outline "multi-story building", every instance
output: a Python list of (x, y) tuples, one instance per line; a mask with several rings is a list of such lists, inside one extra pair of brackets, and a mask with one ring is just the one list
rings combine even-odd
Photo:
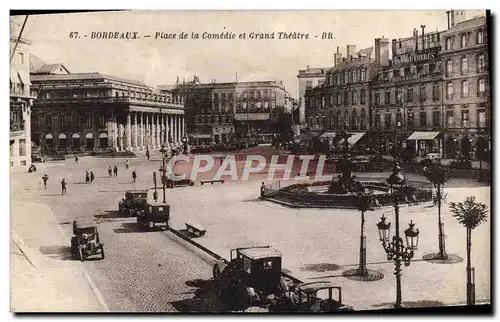
[(22, 21), (21, 17), (11, 17), (10, 24), (11, 31), (10, 36), (10, 55), (11, 55), (10, 68), (10, 163), (12, 167), (27, 166), (31, 165), (31, 129), (30, 125), (31, 111), (32, 104), (35, 97), (31, 94), (29, 71), (30, 49), (31, 41), (27, 40), (20, 34)]
[(182, 98), (171, 93), (157, 92), (143, 83), (98, 73), (69, 73), (61, 64), (45, 65), (31, 75), (32, 89), (39, 94), (32, 108), (32, 140), (42, 146), (42, 152), (47, 154), (58, 153), (72, 153), (109, 150), (122, 151), (145, 151), (149, 149), (159, 149), (162, 145), (179, 144), (184, 136), (184, 109)]
[(392, 40), (392, 59), (389, 66), (382, 68), (374, 79), (371, 94), (373, 103), (371, 108), (373, 136), (382, 152), (392, 153), (395, 146), (399, 151), (405, 145), (415, 153), (423, 155), (430, 152), (440, 152), (443, 148), (441, 131), (443, 102), (442, 95), (442, 70), (439, 55), (441, 44), (441, 32), (425, 32), (425, 26), (421, 25), (421, 35), (415, 28), (412, 37)]
[(296, 120), (296, 124), (305, 124), (306, 120), (305, 113), (306, 115), (305, 96), (306, 90), (311, 89), (320, 85), (324, 82), (326, 74), (330, 67), (326, 68), (327, 67), (311, 68), (308, 64), (306, 70), (299, 70), (299, 74), (296, 76), (299, 80), (299, 104), (298, 117)]
[(455, 158), (460, 154), (468, 158), (478, 158), (485, 159), (484, 153), (488, 154), (490, 133), (491, 107), (490, 81), (486, 18), (482, 17), (457, 22), (452, 11), (450, 28), (442, 34), (441, 41), (442, 50), (441, 55), (442, 64), (444, 68), (443, 83), (445, 93), (444, 98), (444, 107), (445, 132), (444, 137), (445, 155), (451, 158)]
[[(306, 91), (306, 118), (311, 131), (339, 131), (347, 121), (350, 132), (367, 132), (370, 128), (370, 108), (371, 104), (370, 95), (371, 82), (382, 66), (389, 66), (389, 41), (384, 38), (376, 38), (375, 46), (356, 52), (355, 45), (347, 45), (347, 57), (341, 57), (337, 50), (336, 59), (336, 65), (327, 71), (325, 82), (317, 87)], [(363, 136), (358, 134), (357, 139)]]
[(235, 139), (243, 139), (252, 138), (269, 143), (275, 131), (273, 129), (280, 114), (291, 114), (293, 101), (281, 82), (273, 81), (240, 82), (224, 83), (200, 83), (196, 76), (192, 82), (185, 82), (172, 86), (159, 86), (158, 90), (170, 90), (185, 97), (186, 111), (186, 119), (190, 140), (203, 141), (226, 142)]

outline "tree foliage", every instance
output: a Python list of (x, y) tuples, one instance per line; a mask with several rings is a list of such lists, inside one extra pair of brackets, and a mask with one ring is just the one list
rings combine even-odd
[(450, 172), (447, 168), (440, 164), (432, 164), (428, 166), (427, 166), (424, 172), (424, 176), (425, 176), (427, 180), (435, 185), (442, 185), (450, 180)]
[(488, 210), (486, 205), (476, 200), (475, 196), (469, 196), (462, 202), (450, 202), (450, 209), (453, 214), (452, 216), (461, 224), (465, 227), (469, 229), (474, 229), (482, 223), (487, 221)]

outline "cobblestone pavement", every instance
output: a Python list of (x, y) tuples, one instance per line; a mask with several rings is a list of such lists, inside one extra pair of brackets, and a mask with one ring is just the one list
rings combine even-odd
[[(275, 204), (258, 200), (260, 180), (249, 182), (167, 189), (167, 199), (171, 204), (172, 224), (175, 229), (184, 229), (184, 222), (198, 223), (207, 228), (207, 235), (198, 239), (200, 243), (226, 258), (231, 248), (252, 245), (271, 244), (283, 253), (283, 266), (299, 278), (311, 280), (331, 280), (343, 287), (343, 301), (357, 309), (374, 309), (378, 305), (395, 301), (394, 263), (388, 262), (378, 239), (376, 224), (383, 212), (392, 223), (394, 218), (393, 208), (383, 208), (366, 214), (367, 255), (369, 268), (379, 270), (385, 274), (385, 279), (376, 282), (362, 283), (340, 277), (343, 270), (355, 268), (358, 262), (360, 213), (352, 210), (310, 209), (291, 209)], [(12, 199), (38, 200), (50, 206), (65, 229), (70, 232), (69, 221), (88, 219), (100, 216), (99, 225), (109, 259), (85, 263), (106, 299), (111, 310), (181, 310), (172, 303), (174, 294), (181, 302), (190, 296), (179, 293), (193, 291), (185, 283), (190, 280), (209, 278), (211, 270), (210, 261), (202, 259), (173, 241), (166, 233), (140, 233), (132, 230), (132, 219), (102, 218), (110, 210), (115, 210), (126, 189), (152, 187), (151, 171), (160, 167), (161, 162), (146, 162), (142, 159), (132, 159), (129, 172), (124, 171), (124, 159), (104, 159), (82, 158), (78, 164), (67, 160), (63, 166), (41, 169), (35, 174), (21, 174), (12, 178)], [(438, 301), (450, 304), (465, 300), (465, 262), (454, 264), (434, 264), (420, 260), (425, 253), (437, 252), (437, 209), (426, 205), (401, 207), (401, 228), (406, 230), (408, 221), (413, 220), (420, 231), (420, 245), (412, 265), (403, 269), (403, 301)], [(473, 264), (476, 268), (476, 298), (489, 300), (490, 291), (490, 221), (473, 231)], [(458, 224), (444, 205), (443, 214), (448, 252), (465, 258), (465, 229)], [(458, 180), (455, 185), (447, 185), (448, 201), (460, 201), (468, 195), (475, 195), (489, 206), (489, 188), (471, 181)], [(82, 184), (86, 168), (94, 172), (98, 180), (92, 184)], [(107, 165), (119, 165), (119, 178), (107, 178)], [(40, 178), (45, 170), (50, 175), (48, 191), (40, 189)], [(180, 276), (172, 287), (176, 290), (168, 294), (164, 281), (171, 276)], [(68, 196), (61, 196), (59, 182), (63, 176), (68, 180)], [(137, 183), (131, 184), (131, 169), (136, 169), (139, 176)], [(147, 306), (156, 295), (165, 294), (153, 305)], [(388, 177), (387, 172), (373, 175)], [(184, 267), (196, 267), (192, 272)]]

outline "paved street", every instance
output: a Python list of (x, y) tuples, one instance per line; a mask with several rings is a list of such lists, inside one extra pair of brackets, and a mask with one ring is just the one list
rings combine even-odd
[[(131, 159), (131, 167), (127, 173), (124, 166), (125, 159), (82, 158), (78, 164), (69, 159), (58, 166), (40, 165), (37, 173), (12, 175), (11, 196), (12, 200), (44, 203), (51, 209), (67, 236), (71, 235), (71, 221), (75, 219), (80, 221), (96, 219), (106, 248), (106, 259), (85, 262), (84, 266), (99, 289), (111, 311), (173, 311), (219, 309), (218, 303), (210, 303), (196, 299), (201, 281), (211, 277), (212, 259), (184, 244), (169, 232), (138, 232), (135, 226), (135, 219), (117, 218), (115, 210), (126, 189), (152, 187), (151, 171), (160, 167), (161, 162), (147, 162), (142, 158)], [(171, 203), (172, 224), (174, 229), (184, 229), (184, 222), (198, 223), (207, 228), (207, 234), (196, 241), (227, 258), (232, 247), (265, 244), (273, 245), (283, 253), (283, 267), (291, 271), (297, 277), (310, 280), (331, 280), (343, 287), (343, 300), (356, 309), (374, 309), (395, 300), (394, 264), (388, 262), (378, 239), (376, 223), (383, 212), (392, 223), (394, 218), (392, 207), (367, 213), (366, 219), (367, 253), (369, 268), (383, 271), (385, 279), (376, 282), (362, 283), (339, 277), (344, 269), (355, 268), (358, 261), (360, 213), (350, 210), (310, 209), (291, 209), (275, 204), (258, 200), (260, 182), (263, 178), (256, 177), (254, 181), (188, 187), (167, 190), (167, 200)], [(449, 304), (465, 301), (465, 262), (454, 264), (434, 264), (418, 260), (425, 254), (437, 251), (437, 209), (424, 205), (401, 208), (401, 225), (404, 230), (411, 218), (420, 230), (420, 242), (414, 262), (403, 270), (403, 301), (438, 301)], [(490, 290), (490, 221), (473, 231), (473, 264), (476, 268), (476, 300), (488, 299)], [(447, 240), (447, 251), (465, 258), (465, 230), (452, 218), (445, 204), (443, 218)], [(448, 201), (462, 201), (467, 195), (474, 195), (489, 206), (489, 189), (472, 181), (454, 180), (445, 191), (449, 193)], [(107, 166), (118, 164), (120, 170), (118, 178), (107, 178)], [(85, 170), (92, 170), (98, 179), (92, 184), (83, 184)], [(64, 177), (69, 182), (67, 195), (62, 197), (59, 182)], [(50, 177), (48, 189), (44, 191), (40, 179), (45, 171)], [(137, 169), (138, 183), (132, 184), (131, 169)], [(388, 177), (387, 172), (374, 175)], [(409, 175), (413, 180), (419, 176)]]

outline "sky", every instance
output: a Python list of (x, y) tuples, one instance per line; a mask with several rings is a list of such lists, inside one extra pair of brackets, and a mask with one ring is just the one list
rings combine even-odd
[[(344, 53), (346, 44), (356, 45), (357, 50), (373, 46), (374, 38), (385, 37), (389, 39), (409, 37), (415, 27), (420, 31), (423, 23), (427, 31), (446, 30), (447, 18), (445, 11), (335, 11), (136, 11), (52, 14), (30, 16), (22, 36), (32, 41), (32, 53), (48, 63), (63, 63), (72, 73), (85, 72), (99, 72), (141, 81), (151, 86), (174, 84), (177, 78), (191, 80), (196, 74), (204, 84), (215, 78), (217, 82), (233, 82), (238, 76), (238, 81), (281, 80), (293, 97), (298, 97), (298, 70), (307, 67), (333, 67), (333, 55), (337, 47)], [(271, 33), (286, 32), (309, 33), (309, 39), (288, 40), (278, 39), (257, 40), (248, 38), (251, 33)], [(137, 32), (140, 40), (90, 39), (91, 33), (100, 31), (125, 32)], [(191, 33), (218, 33), (225, 31), (235, 33), (237, 40), (217, 40), (191, 39)], [(176, 33), (178, 39), (154, 39), (155, 32)], [(323, 32), (333, 32), (335, 39), (321, 39)], [(187, 32), (189, 39), (179, 39), (180, 32)], [(467, 12), (468, 19), (477, 15), (480, 11)], [(70, 38), (70, 32), (78, 32), (80, 39)], [(238, 39), (239, 33), (246, 33), (247, 39)], [(149, 34), (152, 38), (143, 38)]]

